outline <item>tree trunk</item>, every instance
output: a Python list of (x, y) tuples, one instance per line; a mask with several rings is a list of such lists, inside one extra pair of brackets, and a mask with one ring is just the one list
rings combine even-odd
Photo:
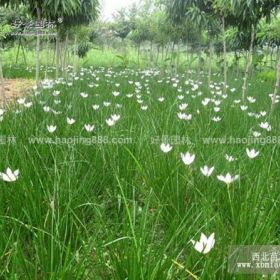
[(223, 15), (222, 20), (222, 25), (223, 41), (223, 57), (224, 55), (223, 60), (224, 60), (223, 62), (224, 66), (223, 64), (224, 76), (224, 80), (223, 93), (226, 94), (227, 90), (227, 50), (226, 45), (225, 28), (225, 18)]
[(177, 47), (177, 56), (176, 67), (177, 73), (179, 71), (180, 59), (180, 45), (178, 42)]
[(277, 95), (279, 91), (280, 83), (280, 55), (278, 51), (278, 59), (276, 69), (276, 81), (275, 85), (274, 92), (272, 99), (271, 109), (271, 113), (273, 113), (276, 102)]
[(37, 9), (37, 23), (39, 26), (39, 27), (37, 26), (37, 34), (36, 51), (36, 85), (38, 89), (40, 86), (40, 34), (41, 16), (41, 10), (37, 3), (36, 11)]
[(191, 49), (190, 60), (190, 68), (189, 66), (190, 70), (192, 70), (192, 68), (194, 60), (194, 50), (192, 45)]
[(64, 50), (63, 65), (63, 69), (64, 77), (67, 78), (66, 75), (67, 77), (67, 62), (68, 46), (68, 42), (69, 34), (67, 30), (66, 32), (66, 36), (64, 44)]
[(239, 58), (237, 53), (236, 51), (235, 51), (234, 55), (235, 63), (234, 67), (235, 65), (234, 70), (235, 76), (238, 77), (238, 73), (239, 63)]
[(273, 67), (273, 58), (274, 50), (275, 49), (271, 48), (270, 57), (270, 65), (272, 69)]
[(19, 43), (18, 42), (18, 47), (17, 51), (15, 64), (19, 63), (18, 62), (19, 55), (20, 49), (21, 47), (22, 51), (23, 57), (25, 65), (27, 65), (26, 57), (24, 47), (22, 41), (23, 41), (22, 36), (20, 36)]
[(15, 63), (17, 66), (18, 61), (19, 53), (20, 50), (22, 37), (20, 36), (18, 44), (17, 52), (16, 55), (16, 59)]
[(158, 44), (157, 48), (157, 52), (156, 56), (155, 65), (159, 64), (158, 63), (159, 55), (160, 50), (160, 46)]
[(201, 70), (201, 62), (202, 58), (201, 47), (201, 43), (199, 38), (198, 53), (198, 60), (197, 75), (197, 79), (200, 80), (201, 72), (200, 74)]
[(73, 69), (74, 71), (74, 75), (76, 75), (77, 71), (77, 67), (78, 69), (77, 64), (77, 35), (75, 35), (74, 42), (74, 65)]
[(21, 45), (23, 57), (25, 65), (27, 65), (27, 62), (25, 52), (24, 46), (22, 42), (21, 41)]
[(150, 62), (152, 67), (154, 62), (153, 49), (153, 43), (154, 42), (150, 41)]
[(137, 49), (137, 55), (138, 69), (140, 66), (140, 44), (138, 44)]
[(247, 55), (246, 63), (244, 76), (244, 80), (242, 88), (242, 98), (244, 102), (246, 92), (247, 90), (247, 83), (249, 75), (249, 71), (252, 63), (253, 49), (254, 45), (255, 33), (255, 28), (252, 24), (251, 36), (250, 47), (249, 51)]
[(173, 63), (173, 59), (174, 55), (173, 57), (175, 48), (175, 42), (172, 43), (171, 52), (170, 63), (171, 67)]
[(166, 45), (166, 50), (165, 59), (169, 58), (168, 57), (169, 51), (169, 44)]
[(56, 41), (56, 81), (59, 77), (59, 34), (57, 30)]
[(1, 49), (0, 51), (0, 72), (1, 88), (1, 93), (2, 103), (2, 107), (6, 107), (7, 102), (5, 92), (5, 83), (3, 75), (3, 69), (2, 56)]
[(186, 79), (188, 79), (189, 71), (189, 58), (188, 45), (186, 45), (186, 65), (185, 72), (186, 74), (185, 75)]
[(209, 62), (208, 69), (208, 87), (209, 87), (211, 83), (212, 73), (212, 64), (213, 48), (213, 42), (211, 38), (210, 37), (209, 48), (209, 60), (208, 64)]
[(47, 37), (47, 41), (46, 50), (47, 50), (46, 57), (46, 62), (45, 75), (45, 79), (48, 79), (48, 70), (49, 60), (50, 52), (49, 48), (50, 40), (49, 33)]

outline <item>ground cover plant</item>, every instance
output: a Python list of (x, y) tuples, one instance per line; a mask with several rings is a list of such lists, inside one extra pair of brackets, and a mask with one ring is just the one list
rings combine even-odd
[[(70, 83), (61, 79), (55, 83), (46, 80), (41, 90), (35, 89), (33, 96), (20, 98), (10, 109), (2, 113), (1, 132), (3, 145), (0, 146), (2, 157), (1, 172), (1, 266), (2, 276), (15, 275), (22, 279), (126, 279), (185, 279), (191, 277), (191, 272), (199, 278), (214, 274), (218, 278), (227, 279), (226, 257), (228, 244), (277, 244), (278, 237), (279, 197), (279, 123), (276, 118), (269, 115), (271, 101), (269, 89), (263, 81), (251, 83), (249, 96), (243, 103), (240, 98), (240, 82), (231, 79), (227, 95), (221, 92), (222, 85), (218, 74), (209, 88), (202, 82), (180, 75), (163, 74), (156, 70), (142, 71), (85, 68), (81, 70)], [(208, 256), (198, 252), (190, 240), (199, 240), (201, 232), (217, 240)]]
[(102, 4), (95, 0), (79, 1), (74, 0), (16, 1), (0, 0), (0, 230), (0, 279), (163, 280), (186, 279), (279, 279), (280, 137), (279, 108), (280, 96), (279, 1), (237, 1), (217, 0), (188, 1), (174, 0), (144, 1), (116, 11), (110, 20), (101, 19)]

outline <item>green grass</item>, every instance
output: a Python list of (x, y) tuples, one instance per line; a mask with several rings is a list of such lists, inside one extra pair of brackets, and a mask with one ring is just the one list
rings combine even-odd
[[(279, 135), (279, 105), (272, 117), (268, 115), (259, 119), (247, 116), (247, 112), (270, 111), (270, 100), (268, 96), (273, 90), (273, 84), (251, 78), (247, 96), (254, 96), (257, 101), (249, 106), (248, 111), (243, 112), (234, 100), (241, 98), (241, 78), (229, 77), (229, 88), (237, 88), (236, 92), (229, 91), (226, 99), (219, 95), (219, 89), (211, 91), (207, 85), (207, 77), (201, 77), (201, 84), (198, 90), (193, 92), (190, 85), (185, 85), (186, 78), (182, 75), (174, 76), (157, 72), (140, 72), (136, 70), (121, 70), (102, 68), (85, 68), (79, 74), (79, 78), (71, 84), (64, 83), (56, 84), (53, 88), (41, 90), (39, 95), (26, 98), (34, 103), (29, 109), (15, 103), (6, 113), (0, 127), (0, 135), (8, 137), (5, 144), (0, 145), (0, 170), (4, 171), (8, 167), (21, 170), (18, 180), (12, 183), (0, 182), (0, 279), (117, 279), (142, 280), (193, 279), (190, 272), (202, 279), (252, 279), (245, 275), (234, 276), (226, 272), (229, 245), (278, 244), (280, 240), (279, 231), (279, 208), (280, 159), (279, 144), (206, 144), (204, 138), (215, 137), (248, 137), (252, 131), (260, 131), (263, 137)], [(100, 136), (106, 143), (76, 144), (32, 143), (35, 137), (58, 141), (55, 137), (80, 139)], [(214, 248), (205, 256), (196, 251), (190, 241), (199, 239), (201, 231), (208, 236), (214, 231), (216, 242)], [(240, 179), (231, 184), (228, 190), (226, 185), (218, 180), (217, 175), (228, 173), (240, 175)], [(186, 112), (193, 114), (191, 121), (178, 120), (178, 105), (182, 103), (189, 103)], [(194, 152), (197, 157), (191, 166), (185, 166), (180, 157), (180, 152)], [(219, 112), (215, 114), (213, 102), (205, 108), (200, 102), (206, 97), (222, 101)], [(215, 170), (211, 177), (205, 178), (198, 169), (204, 165), (215, 166)], [(170, 153), (164, 154), (160, 149), (164, 137), (174, 147)], [(261, 152), (257, 158), (250, 160), (245, 153), (248, 146)], [(115, 126), (109, 127), (105, 121), (113, 113), (121, 116)], [(267, 119), (272, 127), (271, 133), (259, 128), (259, 123)], [(89, 133), (84, 130), (84, 124), (95, 124), (94, 132)], [(48, 106), (61, 114), (45, 113), (42, 106)], [(57, 130), (51, 135), (47, 130), (47, 125), (57, 125)], [(229, 163), (225, 159), (225, 154), (233, 155), (237, 160)], [(217, 74), (213, 77), (217, 86), (221, 85), (222, 77)], [(70, 126), (66, 122), (67, 116), (76, 119), (76, 123)], [(214, 116), (221, 116), (222, 120), (216, 124), (210, 119)], [(142, 83), (138, 93), (134, 85), (130, 81)], [(125, 144), (112, 144), (113, 139), (129, 142)], [(178, 88), (173, 87), (172, 78), (178, 79)], [(29, 76), (28, 72), (19, 69), (19, 75)], [(80, 97), (81, 91), (90, 94), (87, 98)], [(93, 103), (101, 106), (96, 112), (92, 108)], [(55, 89), (61, 92), (56, 98), (52, 94)], [(140, 105), (148, 105), (147, 111), (140, 110)], [(112, 91), (120, 91), (118, 98), (112, 95)], [(105, 107), (102, 102), (111, 102), (111, 106)], [(136, 95), (144, 101), (139, 105)], [(177, 95), (184, 95), (183, 101), (178, 99)], [(164, 102), (159, 102), (158, 97), (165, 97)], [(175, 262), (180, 264), (186, 269), (181, 269)], [(125, 94), (134, 94), (130, 99)], [(195, 80), (196, 76), (192, 74), (190, 78)], [(180, 137), (175, 144), (175, 136)], [(56, 105), (55, 100), (62, 101)]]
[[(77, 58), (78, 64), (82, 67), (107, 67), (120, 68), (127, 67), (134, 68), (138, 67), (138, 63), (137, 50), (133, 46), (126, 43), (126, 45), (118, 48), (106, 47), (102, 48), (100, 47), (92, 48), (84, 58)], [(34, 49), (34, 42), (24, 45), (24, 52), (20, 48), (18, 55), (18, 60), (16, 60), (18, 49), (17, 45), (6, 49), (3, 53), (3, 59), (6, 66), (5, 73), (7, 77), (21, 77), (18, 69), (23, 68), (25, 73), (21, 74), (30, 77), (31, 75), (31, 68), (35, 66), (36, 56)], [(143, 69), (155, 67), (171, 70), (176, 67), (177, 61), (177, 54), (175, 51), (172, 56), (170, 49), (167, 53), (165, 48), (163, 56), (160, 48), (157, 60), (157, 51), (154, 45), (152, 53), (152, 58), (148, 47), (144, 45), (141, 50), (140, 55), (140, 63), (139, 67)], [(183, 72), (187, 69), (198, 69), (198, 57), (195, 53), (191, 54), (188, 54), (182, 49), (180, 53), (179, 66), (179, 70)], [(56, 60), (55, 57), (55, 45), (50, 45), (49, 52), (49, 58), (47, 59), (46, 43), (42, 41), (42, 49), (40, 53), (41, 66), (43, 71), (45, 64), (49, 67), (55, 67)], [(219, 71), (220, 66), (219, 62), (222, 58), (222, 54), (219, 55), (221, 56), (215, 55), (212, 60), (212, 66), (215, 71)], [(68, 64), (73, 66), (74, 60), (72, 53), (74, 47), (70, 44), (68, 51), (69, 59)], [(207, 53), (202, 53), (202, 57), (204, 61), (203, 66), (204, 70), (208, 72), (208, 57)], [(227, 58), (229, 67), (234, 64), (234, 53), (229, 53)], [(241, 57), (239, 64), (240, 68), (244, 68), (244, 57)], [(269, 56), (266, 56), (265, 60), (268, 64)], [(272, 70), (269, 68), (263, 67), (263, 70)], [(64, 54), (62, 51), (62, 61)], [(173, 57), (172, 63), (171, 61), (171, 57)], [(42, 73), (42, 77), (44, 77), (44, 73)]]

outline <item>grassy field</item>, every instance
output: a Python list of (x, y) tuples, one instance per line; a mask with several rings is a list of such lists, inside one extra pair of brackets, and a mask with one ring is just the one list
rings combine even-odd
[[(79, 58), (78, 62), (81, 67), (119, 67), (124, 67), (137, 68), (138, 66), (137, 50), (132, 45), (127, 45), (125, 48), (119, 49), (108, 47), (102, 49), (101, 47), (92, 48), (84, 58)], [(21, 47), (18, 54), (18, 46), (7, 48), (3, 54), (3, 59), (6, 66), (5, 72), (7, 77), (16, 77), (29, 76), (33, 66), (35, 66), (36, 59), (33, 45), (28, 45), (24, 47), (24, 53)], [(166, 50), (164, 50), (164, 55), (162, 56), (161, 48), (157, 60), (157, 52), (154, 46), (151, 59), (150, 51), (148, 46), (143, 46), (140, 54), (139, 67), (143, 69), (151, 68), (151, 67), (172, 69), (172, 65), (176, 68), (177, 60), (177, 52), (173, 52), (173, 61), (170, 62), (172, 55), (170, 49), (166, 54)], [(198, 57), (196, 53), (191, 54), (187, 54), (183, 48), (180, 53), (178, 66), (181, 71), (185, 71), (187, 69), (196, 69), (198, 66)], [(46, 43), (43, 43), (42, 50), (40, 53), (41, 66), (43, 70), (46, 65), (49, 67), (55, 67), (55, 46), (51, 45), (49, 52), (49, 56), (47, 56)], [(212, 64), (213, 70), (218, 71), (220, 70), (219, 62), (222, 58), (222, 54), (219, 56), (215, 55), (212, 60)], [(69, 57), (68, 64), (73, 66), (74, 60), (72, 53), (72, 48), (70, 45), (68, 55)], [(208, 67), (208, 55), (203, 52), (202, 57), (204, 61), (203, 66), (206, 71)], [(227, 58), (229, 66), (234, 64), (234, 53), (229, 53)], [(241, 57), (239, 64), (240, 68), (244, 68), (244, 57)], [(18, 73), (18, 68), (27, 68), (24, 74)], [(268, 54), (264, 60), (269, 65), (270, 56), (269, 58)], [(264, 68), (263, 70), (269, 70), (268, 67)], [(42, 77), (44, 77), (44, 70), (42, 72)]]
[[(195, 73), (172, 75), (158, 71), (88, 67), (81, 69), (73, 79), (44, 83), (44, 87), (10, 105), (10, 109), (4, 112), (0, 128), (1, 142), (0, 148), (1, 154), (0, 171), (5, 173), (8, 166), (12, 171), (19, 170), (0, 181), (0, 279), (92, 279), (96, 280), (113, 279), (125, 280), (222, 279), (264, 279), (260, 276), (235, 276), (227, 272), (228, 267), (227, 258), (230, 245), (278, 244), (280, 240), (279, 216), (280, 154), (279, 148), (280, 140), (279, 106), (272, 117), (269, 112), (271, 100), (269, 96), (273, 91), (273, 84), (252, 78), (248, 90), (248, 99), (241, 101), (241, 78), (230, 77), (227, 95), (222, 94), (222, 78), (218, 72), (214, 75), (212, 85), (208, 88), (206, 74), (197, 82)], [(198, 241), (202, 232), (208, 237), (214, 232), (215, 244), (207, 254), (199, 252), (191, 240)], [(200, 169), (206, 165), (215, 169), (210, 176), (204, 176)], [(220, 179), (228, 173), (237, 178), (234, 182), (225, 183)], [(248, 156), (246, 149), (254, 149), (259, 153), (254, 159)], [(18, 76), (32, 77), (29, 73), (19, 68)], [(181, 156), (188, 152), (195, 155), (194, 160)], [(169, 144), (172, 148), (168, 153), (162, 143)], [(15, 74), (15, 67), (9, 72)]]

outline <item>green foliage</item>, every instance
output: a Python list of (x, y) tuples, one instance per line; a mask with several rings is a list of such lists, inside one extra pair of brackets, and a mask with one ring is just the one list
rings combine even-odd
[(2, 40), (6, 38), (11, 32), (12, 31), (12, 27), (10, 25), (6, 24), (4, 25), (0, 24), (0, 40)]
[[(226, 38), (227, 47), (229, 51), (239, 51), (248, 50), (250, 45), (250, 40), (251, 38), (250, 29), (249, 32), (237, 30), (239, 29), (236, 27), (230, 27), (226, 30), (225, 34)], [(222, 41), (222, 38), (219, 39)]]
[(261, 51), (255, 51), (253, 54), (252, 60), (252, 64), (254, 68), (256, 68), (261, 65), (262, 65), (265, 58), (265, 54)]
[(86, 57), (87, 53), (88, 53), (92, 46), (90, 42), (85, 41), (80, 43), (79, 43), (78, 47), (78, 51), (77, 52), (79, 57), (82, 58)]
[[(280, 4), (279, 0), (234, 0), (236, 1), (231, 1), (232, 9), (234, 15), (237, 20), (234, 22), (239, 29), (250, 29), (252, 25), (256, 26), (262, 18), (269, 20), (271, 16), (278, 8)], [(220, 1), (226, 1), (222, 0)]]
[(273, 84), (276, 80), (276, 74), (275, 70), (270, 70), (268, 71), (263, 71), (257, 74), (258, 79), (261, 80), (269, 82), (273, 82)]
[[(27, 108), (17, 103), (5, 113), (0, 129), (2, 134), (10, 138), (2, 138), (0, 172), (5, 171), (8, 166), (21, 172), (17, 181), (9, 183), (0, 180), (0, 225), (1, 229), (0, 248), (2, 255), (0, 265), (1, 279), (32, 279), (143, 280), (177, 280), (195, 279), (189, 273), (197, 275), (196, 279), (209, 280), (248, 279), (247, 275), (230, 275), (225, 264), (229, 246), (233, 244), (279, 244), (279, 148), (272, 135), (279, 136), (279, 116), (269, 119), (273, 132), (257, 129), (262, 132), (262, 137), (252, 143), (251, 130), (267, 117), (257, 120), (240, 111), (240, 105), (233, 102), (240, 98), (239, 91), (230, 94), (224, 99), (207, 86), (207, 80), (203, 77), (195, 98), (188, 97), (187, 92), (192, 92), (193, 84), (185, 85), (186, 80), (192, 81), (197, 77), (181, 74), (175, 77), (186, 100), (178, 100), (178, 88), (174, 88), (169, 73), (145, 72), (132, 69), (117, 71), (111, 68), (87, 68), (77, 73), (78, 80), (68, 83), (55, 83), (54, 87), (42, 89), (40, 95), (26, 95), (26, 103), (32, 101), (32, 108)], [(260, 112), (269, 108), (270, 101), (266, 93), (271, 90), (270, 83), (263, 83), (258, 79), (252, 78), (249, 94), (257, 99), (248, 111)], [(203, 255), (196, 251), (190, 240), (198, 240), (202, 231), (208, 236), (215, 231), (216, 244), (209, 254)], [(206, 98), (221, 100), (219, 116), (223, 118), (218, 124), (212, 121), (214, 106), (203, 106), (201, 102)], [(190, 105), (186, 112), (195, 115), (195, 119), (187, 123), (177, 118), (178, 106), (185, 101)], [(228, 173), (235, 175), (240, 174), (240, 179), (229, 186), (218, 181), (217, 175)], [(197, 154), (192, 166), (185, 166), (179, 154), (189, 152)], [(167, 141), (174, 147), (170, 153), (164, 155), (159, 148), (162, 141)], [(209, 177), (202, 176), (200, 168), (205, 165), (215, 167), (214, 173)], [(107, 126), (106, 119), (113, 114), (120, 114), (120, 120), (112, 127)], [(249, 159), (246, 154), (247, 146), (261, 152), (257, 158)], [(140, 98), (125, 96), (135, 92), (135, 81), (141, 86)], [(240, 82), (229, 76), (229, 88), (239, 88)], [(234, 136), (251, 144), (225, 143)], [(96, 126), (90, 134), (82, 127), (90, 122)], [(47, 128), (50, 123), (58, 127), (53, 134), (48, 133)], [(225, 153), (238, 158), (230, 163), (225, 160)], [(66, 117), (73, 117), (77, 122), (70, 126), (66, 122)], [(42, 108), (46, 106), (61, 114), (46, 113)], [(149, 107), (143, 112), (138, 103), (140, 99)], [(221, 85), (221, 77), (215, 76), (212, 84)], [(91, 110), (93, 103), (101, 106), (98, 111)], [(88, 98), (81, 98), (80, 92), (88, 92)], [(111, 94), (115, 90), (121, 93), (117, 98)], [(89, 83), (98, 84), (98, 88), (89, 88)], [(110, 107), (102, 106), (105, 102), (112, 102)], [(61, 93), (59, 97), (53, 95), (55, 90)], [(164, 102), (159, 102), (158, 97), (165, 97)], [(29, 75), (25, 68), (21, 75)], [(175, 266), (174, 259), (181, 265)], [(123, 104), (121, 109), (115, 104)], [(123, 140), (117, 144), (113, 140)]]
[(120, 37), (121, 39), (125, 39), (131, 31), (132, 29), (132, 25), (131, 21), (130, 21), (126, 10), (124, 9), (122, 9), (118, 11), (117, 10), (117, 14), (115, 14), (114, 19), (115, 21), (113, 25), (112, 23), (112, 29), (117, 37)]
[(120, 62), (117, 67), (123, 69), (127, 68), (129, 63), (129, 61), (128, 56), (121, 55), (117, 54), (119, 55), (116, 55), (116, 57)]
[(69, 14), (70, 15), (66, 14), (63, 16), (63, 25), (68, 26), (83, 25), (88, 24), (92, 21), (96, 20), (97, 17), (99, 12), (98, 7), (99, 0), (84, 0), (80, 2), (79, 6), (76, 12)]
[(150, 32), (150, 27), (148, 23), (143, 20), (141, 21), (137, 21), (135, 25), (135, 28), (130, 32), (129, 37), (136, 45), (140, 45), (143, 42), (147, 40), (151, 39)]
[(257, 34), (257, 39), (259, 44), (261, 45), (280, 46), (280, 19), (279, 17), (275, 17), (271, 22), (267, 22), (263, 20), (260, 23)]

